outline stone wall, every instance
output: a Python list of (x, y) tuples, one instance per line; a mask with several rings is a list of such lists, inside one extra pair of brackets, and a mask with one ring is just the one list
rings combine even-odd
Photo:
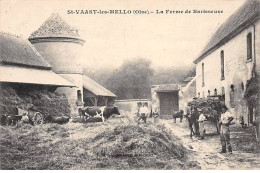
[[(216, 88), (217, 94), (221, 94), (224, 87), (225, 102), (230, 111), (235, 115), (235, 119), (237, 123), (238, 123), (241, 116), (245, 117), (245, 121), (248, 125), (248, 116), (246, 103), (243, 97), (243, 93), (245, 89), (247, 81), (251, 78), (254, 59), (256, 58), (257, 66), (258, 71), (259, 69), (259, 33), (260, 28), (259, 21), (255, 23), (255, 27), (252, 25), (243, 31), (235, 37), (217, 49), (202, 60), (196, 64), (196, 73), (197, 77), (196, 84), (196, 94), (200, 93), (200, 97), (207, 97), (209, 90), (211, 95), (213, 95)], [(251, 31), (253, 40), (253, 56), (251, 61), (247, 61), (247, 34)], [(221, 80), (221, 65), (220, 52), (224, 50), (224, 70), (225, 78)], [(235, 86), (234, 87), (234, 106), (231, 105), (230, 99), (231, 85)], [(204, 87), (202, 84), (202, 63), (204, 63)]]
[[(72, 114), (78, 114), (78, 108), (82, 106), (83, 100), (83, 86), (82, 67), (80, 57), (79, 59), (78, 54), (83, 44), (82, 40), (69, 38), (53, 38), (42, 38), (30, 40), (33, 45), (36, 49), (48, 63), (52, 66), (52, 70), (56, 73), (76, 86), (71, 88), (65, 87), (58, 88), (57, 91), (61, 93), (65, 93), (68, 99), (71, 109)], [(78, 95), (77, 93), (79, 89), (81, 93), (81, 100), (78, 100)]]
[[(66, 94), (67, 97), (70, 105), (72, 114), (77, 114), (78, 112), (78, 108), (83, 106), (84, 105), (80, 105), (80, 102), (83, 103), (83, 82), (82, 75), (80, 74), (61, 74), (59, 75), (73, 84), (77, 86), (75, 87), (70, 87), (72, 88), (66, 87), (60, 87), (57, 89), (57, 93), (58, 92)], [(80, 90), (82, 95), (81, 100), (79, 103), (78, 98), (78, 97), (77, 93), (79, 89)]]
[(82, 47), (82, 45), (79, 41), (79, 43), (72, 42), (70, 39), (66, 39), (68, 40), (54, 38), (48, 39), (47, 38), (43, 40), (33, 40), (32, 43), (33, 45), (46, 61), (52, 66), (52, 70), (56, 73), (69, 73), (67, 72), (74, 73), (82, 73), (82, 63), (78, 55), (79, 52)]
[(183, 86), (179, 93), (179, 109), (184, 111), (184, 114), (188, 113), (186, 112), (188, 107), (187, 104), (188, 102), (192, 101), (195, 96), (196, 98), (196, 77), (194, 77), (184, 88)]
[(119, 107), (120, 114), (122, 115), (135, 116), (135, 113), (139, 112), (138, 111), (138, 103), (148, 103), (148, 106), (150, 110), (152, 107), (151, 100), (147, 99), (129, 99), (127, 100), (115, 100), (115, 105)]

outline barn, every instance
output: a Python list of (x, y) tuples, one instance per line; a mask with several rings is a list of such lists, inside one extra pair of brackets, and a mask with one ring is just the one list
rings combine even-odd
[(113, 106), (116, 96), (116, 95), (111, 92), (93, 80), (87, 76), (85, 75), (83, 75), (83, 94), (84, 106)]
[(0, 80), (1, 86), (14, 85), (22, 87), (25, 86), (29, 86), (33, 87), (44, 88), (48, 90), (54, 90), (58, 87), (74, 87), (74, 85), (69, 82), (53, 72), (51, 69), (51, 65), (44, 60), (43, 58), (34, 48), (29, 42), (17, 36), (5, 33), (0, 33)]
[(75, 86), (52, 71), (50, 64), (46, 62), (43, 58), (34, 48), (29, 41), (23, 39), (17, 36), (5, 33), (0, 33), (0, 98), (1, 96), (0, 105), (0, 114), (18, 114), (17, 109), (18, 108), (27, 110), (33, 106), (38, 110), (44, 113), (52, 113), (56, 115), (60, 114), (65, 115), (70, 115), (69, 107), (66, 103), (67, 99), (63, 95), (59, 95), (55, 92), (57, 88), (70, 88)]
[(162, 85), (153, 85), (151, 89), (152, 103), (152, 108), (153, 112), (156, 108), (157, 109), (159, 113), (161, 118), (166, 119), (170, 118), (173, 111), (178, 111), (179, 109), (179, 91), (181, 88), (181, 86), (177, 84), (164, 84)]

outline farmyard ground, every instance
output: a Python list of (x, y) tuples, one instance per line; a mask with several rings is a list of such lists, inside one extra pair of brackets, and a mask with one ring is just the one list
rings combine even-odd
[[(233, 155), (225, 154), (218, 154), (220, 147), (219, 136), (215, 134), (215, 129), (208, 127), (206, 139), (204, 141), (200, 141), (195, 138), (190, 139), (186, 119), (183, 123), (177, 122), (176, 124), (171, 120), (160, 120), (159, 124), (154, 124), (150, 118), (147, 125), (134, 123), (133, 119), (125, 118), (111, 118), (108, 123), (97, 122), (84, 124), (79, 122), (62, 125), (54, 124), (45, 124), (38, 126), (32, 126), (28, 124), (24, 124), (19, 127), (1, 126), (0, 142), (1, 162), (1, 169), (74, 169), (173, 169), (255, 169), (260, 168), (258, 156), (255, 152), (254, 147), (254, 136), (249, 134), (255, 132), (249, 128), (241, 131), (240, 127), (232, 126), (231, 140), (234, 150)], [(240, 131), (233, 132), (234, 128), (240, 129)]]

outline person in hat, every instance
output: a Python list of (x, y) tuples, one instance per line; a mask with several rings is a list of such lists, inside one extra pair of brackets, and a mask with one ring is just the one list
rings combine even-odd
[(222, 107), (222, 112), (221, 117), (219, 122), (220, 126), (220, 137), (222, 148), (221, 152), (219, 153), (225, 153), (227, 152), (226, 148), (228, 148), (229, 153), (232, 154), (232, 149), (230, 141), (230, 131), (229, 126), (234, 118), (234, 116), (229, 112), (227, 107), (225, 106)]
[(200, 133), (199, 140), (203, 140), (204, 139), (205, 129), (205, 122), (204, 122), (206, 119), (205, 115), (203, 114), (202, 109), (198, 109), (199, 115), (199, 120), (198, 118), (199, 125), (199, 129)]
[(158, 108), (155, 108), (153, 113), (152, 111), (152, 114), (154, 118), (154, 123), (158, 123), (159, 121), (159, 115)]
[(141, 120), (143, 120), (146, 125), (146, 123), (147, 117), (149, 113), (148, 104), (145, 104), (145, 102), (141, 108), (140, 106), (139, 112), (139, 116), (140, 116), (138, 120), (137, 120), (139, 124), (140, 119)]

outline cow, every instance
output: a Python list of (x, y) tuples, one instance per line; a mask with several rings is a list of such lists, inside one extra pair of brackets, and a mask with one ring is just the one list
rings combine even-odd
[(69, 122), (71, 118), (71, 117), (66, 116), (62, 116), (54, 117), (51, 116), (51, 122), (54, 123), (61, 124), (65, 124)]
[(181, 111), (177, 111), (173, 112), (172, 116), (174, 120), (174, 123), (176, 123), (176, 119), (179, 118), (180, 118), (180, 121), (181, 123), (184, 115), (182, 114), (184, 113), (183, 110), (179, 110)]
[(114, 106), (115, 107), (101, 106), (103, 107), (94, 106), (93, 107), (89, 107), (79, 108), (78, 113), (79, 111), (79, 116), (83, 116), (85, 117), (85, 121), (90, 118), (90, 116), (92, 117), (97, 116), (101, 116), (102, 120), (102, 122), (103, 122), (108, 119), (111, 115), (115, 114), (120, 115), (120, 113), (118, 109), (118, 107)]

